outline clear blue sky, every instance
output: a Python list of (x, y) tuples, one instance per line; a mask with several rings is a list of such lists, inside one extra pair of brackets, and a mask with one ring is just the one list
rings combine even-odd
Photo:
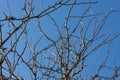
[[(25, 0), (2, 0), (0, 2), (0, 19), (4, 19), (3, 12), (8, 15), (14, 15), (16, 17), (22, 17), (24, 15), (21, 10), (21, 9), (23, 6), (23, 1)], [(98, 0), (98, 4), (95, 5), (91, 7), (91, 11), (94, 13), (108, 12), (109, 11), (112, 9), (115, 9), (120, 11), (120, 0)], [(108, 19), (103, 30), (103, 33), (113, 34), (117, 32), (120, 32), (120, 12), (116, 12), (118, 13), (112, 13)], [(108, 60), (107, 65), (113, 68), (114, 65), (120, 66), (120, 37), (118, 37), (118, 38), (114, 40), (110, 48), (111, 50)], [(101, 64), (102, 63), (101, 59), (104, 59), (105, 54), (107, 51), (107, 46), (103, 46), (103, 47), (95, 52), (95, 54), (91, 55), (88, 60), (88, 64), (91, 65), (89, 72), (90, 71), (91, 71), (95, 68), (95, 69), (99, 68), (94, 66), (96, 66)], [(48, 35), (53, 38), (58, 37), (53, 35), (57, 33), (53, 27), (51, 30), (51, 26), (53, 26), (50, 21), (48, 17), (43, 17), (41, 20), (41, 25), (45, 26), (47, 26), (43, 28)], [(43, 9), (47, 7), (47, 5), (52, 4), (53, 1), (58, 1), (56, 0), (50, 1), (50, 0), (32, 0), (36, 2), (33, 3), (35, 8), (35, 14), (37, 14)], [(59, 24), (61, 27), (64, 22), (63, 16), (67, 15), (66, 14), (67, 9), (61, 8), (61, 9), (56, 12), (57, 13), (52, 13), (53, 16), (58, 24)], [(41, 35), (37, 29), (38, 28), (34, 28), (34, 24), (35, 25), (34, 21), (31, 21), (31, 23), (29, 23), (29, 30), (30, 34), (29, 35), (31, 40), (31, 42), (32, 40), (34, 45), (34, 40), (35, 42), (38, 38), (37, 36)], [(3, 31), (3, 39), (8, 35), (6, 34), (8, 29), (6, 28), (4, 28)], [(41, 48), (46, 45), (47, 45), (45, 41), (41, 41), (43, 42), (39, 44), (39, 48), (40, 46)], [(75, 10), (76, 13), (74, 13), (75, 15), (79, 13), (79, 9)], [(10, 10), (9, 12), (7, 5), (7, 1), (8, 1)], [(22, 46), (23, 40), (20, 41), (20, 46)], [(106, 75), (106, 72), (108, 71), (103, 71), (103, 74)], [(26, 67), (21, 67), (22, 65), (18, 68), (22, 68), (24, 69)], [(42, 3), (44, 7), (41, 6), (41, 1), (42, 1)], [(28, 72), (25, 72), (23, 73), (27, 75), (27, 73)], [(77, 0), (80, 1), (85, 1), (83, 0)], [(36, 36), (31, 36), (33, 34)], [(16, 25), (18, 24), (20, 23), (16, 23)], [(22, 70), (21, 73), (19, 74), (22, 74)], [(89, 0), (84, 0), (87, 1)], [(107, 74), (109, 75), (108, 72)], [(74, 24), (73, 22), (72, 24)], [(25, 76), (27, 77), (29, 76)], [(8, 44), (7, 45), (8, 47)], [(99, 54), (101, 55), (98, 55)], [(120, 75), (120, 72), (119, 73)]]

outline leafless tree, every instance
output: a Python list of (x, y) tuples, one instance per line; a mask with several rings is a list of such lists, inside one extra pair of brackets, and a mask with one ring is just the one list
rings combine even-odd
[[(117, 10), (111, 9), (108, 12), (104, 13), (96, 13), (92, 11), (91, 7), (99, 2), (95, 1), (83, 1), (83, 2), (79, 0), (58, 0), (48, 1), (48, 2), (47, 8), (43, 1), (45, 0), (40, 0), (40, 6), (36, 7), (34, 3), (36, 1), (34, 0), (24, 0), (23, 2), (23, 6), (18, 14), (23, 16), (20, 16), (12, 15), (13, 12), (10, 7), (11, 6), (8, 0), (6, 0), (7, 7), (9, 14), (3, 11), (2, 12), (3, 17), (0, 21), (0, 80), (56, 80), (110, 80), (114, 80), (120, 77), (118, 73), (120, 68), (120, 66), (115, 66), (113, 69), (106, 65), (107, 59), (108, 61), (108, 56), (110, 53), (110, 46), (114, 39), (118, 37), (120, 33), (113, 34), (112, 36), (106, 33), (102, 33), (102, 30), (108, 18), (112, 13), (117, 12)], [(103, 61), (96, 71), (92, 76), (91, 72), (87, 71), (87, 67), (90, 67), (89, 63), (87, 63), (87, 59), (89, 59), (88, 57), (93, 54), (94, 55), (97, 50), (104, 45), (108, 45), (109, 46)], [(105, 76), (100, 74), (101, 70), (103, 70), (104, 69), (108, 70), (110, 69), (113, 71), (113, 75), (109, 76)], [(61, 20), (57, 17), (55, 16), (62, 16)], [(81, 5), (85, 7), (81, 10)], [(78, 9), (80, 13), (75, 13)], [(58, 15), (59, 11), (64, 12), (59, 14)], [(85, 76), (89, 74), (91, 76)], [(50, 1), (51, 4), (49, 4)], [(37, 8), (37, 13), (36, 11)], [(103, 17), (101, 18), (98, 17)]]

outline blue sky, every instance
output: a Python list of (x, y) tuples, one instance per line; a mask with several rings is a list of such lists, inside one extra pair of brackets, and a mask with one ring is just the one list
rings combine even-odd
[[(23, 2), (24, 0), (1, 0), (0, 3), (0, 19), (3, 19), (3, 12), (8, 15), (15, 15), (15, 17), (23, 17), (24, 14), (23, 13), (21, 9), (23, 6)], [(118, 10), (120, 11), (120, 0), (98, 0), (98, 4), (91, 6), (91, 11), (94, 13), (108, 12), (109, 11), (112, 9)], [(106, 24), (105, 24), (102, 32), (104, 33), (113, 34), (119, 32), (120, 32), (120, 12), (116, 12), (114, 14), (113, 12), (107, 20)], [(111, 46), (110, 49), (110, 54), (107, 63), (108, 66), (113, 67), (115, 65), (120, 66), (119, 57), (120, 59), (120, 48), (119, 50), (120, 44), (120, 37), (119, 37), (113, 41)], [(95, 68), (95, 69), (99, 68), (94, 66), (96, 66), (101, 64), (103, 59), (104, 59), (104, 56), (106, 56), (107, 49), (108, 45), (106, 45), (96, 51), (95, 54), (90, 55), (89, 58), (90, 59), (87, 59), (88, 64), (91, 65), (90, 70), (87, 70), (93, 72), (91, 71)], [(39, 20), (41, 20), (41, 25), (46, 27), (42, 27), (49, 36), (56, 39), (57, 37), (58, 36), (53, 34), (57, 34), (56, 30), (53, 26), (52, 28), (50, 27), (54, 25), (47, 16), (46, 16)], [(38, 39), (41, 34), (37, 28), (35, 28), (36, 23), (35, 23), (34, 19), (31, 23), (28, 24), (29, 28), (28, 26), (29, 34), (29, 38), (32, 43), (33, 46), (34, 44), (34, 42)], [(51, 14), (59, 25), (60, 26), (62, 26), (65, 20), (64, 17), (67, 13), (65, 12), (69, 9), (67, 8), (61, 8), (55, 12), (51, 13)], [(33, 4), (35, 8), (35, 14), (37, 14), (45, 8), (48, 6), (46, 5), (50, 5), (54, 2), (52, 0), (34, 0), (34, 2)], [(81, 14), (81, 10), (85, 8), (85, 6), (80, 6), (81, 9), (77, 8), (75, 10), (73, 14), (74, 15)], [(39, 48), (42, 48), (48, 44), (50, 43), (42, 39), (41, 43), (38, 44)], [(8, 30), (7, 28), (3, 28), (3, 38), (4, 40), (7, 35)], [(22, 46), (24, 45), (20, 44), (25, 42), (23, 41), (25, 40), (21, 39), (19, 45)], [(7, 1), (8, 1), (10, 10), (8, 10)], [(21, 64), (19, 68), (23, 68), (24, 69), (26, 67), (22, 67), (22, 65)], [(103, 71), (103, 74), (106, 75), (106, 72), (108, 71)], [(6, 46), (8, 47), (9, 42), (4, 46)], [(6, 22), (1, 22), (3, 23), (7, 26)], [(74, 24), (73, 20), (72, 22), (71, 20), (71, 24)], [(20, 24), (18, 23), (20, 22), (16, 22), (16, 25)], [(19, 71), (20, 74), (22, 74), (22, 71)], [(27, 72), (25, 72), (26, 76), (28, 75)], [(28, 58), (24, 55), (24, 56), (26, 59)], [(41, 1), (42, 1), (42, 4), (44, 5), (41, 5)], [(81, 1), (85, 1), (84, 0), (79, 0)], [(21, 48), (19, 47), (19, 49), (23, 49)], [(89, 0), (85, 0), (86, 1), (88, 1)], [(56, 1), (58, 0), (53, 0)], [(32, 35), (34, 36), (31, 36)], [(99, 54), (101, 55), (98, 55)], [(120, 72), (119, 73), (120, 75)]]

